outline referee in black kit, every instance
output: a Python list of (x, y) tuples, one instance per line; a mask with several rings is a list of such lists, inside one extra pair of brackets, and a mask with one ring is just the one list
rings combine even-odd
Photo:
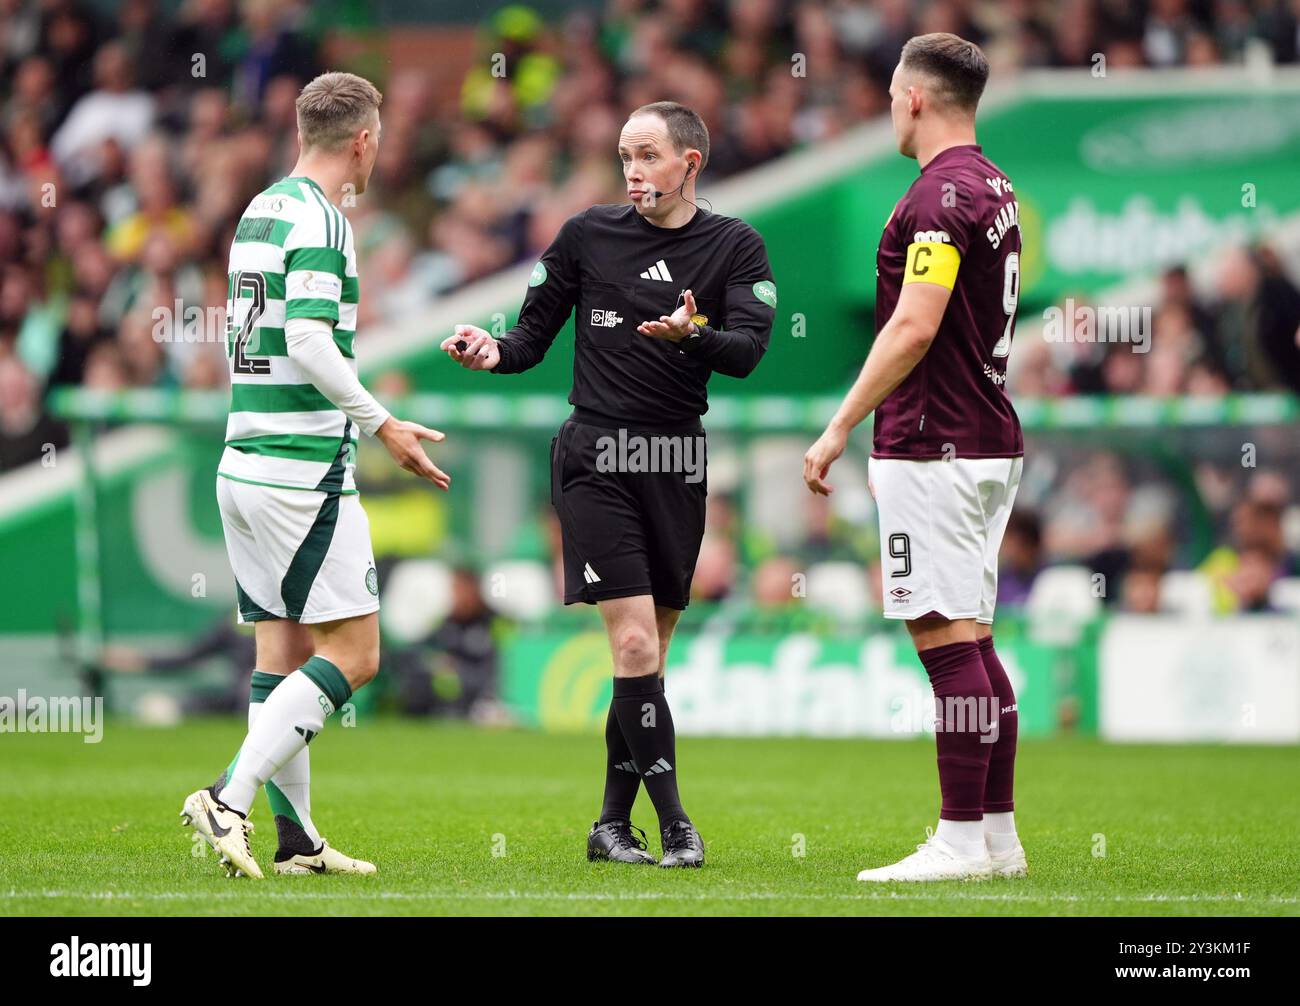
[(667, 649), (680, 613), (686, 607), (703, 533), (707, 490), (705, 437), (700, 418), (707, 410), (707, 382), (714, 372), (742, 379), (753, 370), (766, 350), (775, 312), (776, 292), (763, 240), (742, 220), (703, 211), (695, 205), (695, 183), (709, 156), (709, 134), (700, 116), (680, 103), (664, 101), (637, 108), (621, 131), (618, 150), (631, 204), (598, 205), (569, 218), (533, 270), (518, 323), (499, 340), (476, 326), (460, 325), (441, 347), (466, 368), (516, 374), (538, 364), (576, 307), (573, 408), (551, 447), (551, 497), (562, 527), (566, 603), (597, 603), (609, 636), (614, 666), (613, 698), (606, 724), (606, 780), (602, 814), (588, 836), (588, 858), (654, 864), (641, 832), (630, 824), (631, 809), (642, 780), (659, 816), (664, 866), (702, 866), (705, 846), (679, 801), (674, 727), (662, 684)]

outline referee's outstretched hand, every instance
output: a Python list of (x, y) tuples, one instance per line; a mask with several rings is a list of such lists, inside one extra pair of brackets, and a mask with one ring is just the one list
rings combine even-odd
[(456, 325), (454, 334), (442, 342), (440, 348), (454, 360), (467, 369), (474, 370), (493, 370), (500, 361), (500, 352), (496, 341), (490, 333), (483, 329), (472, 325)]
[(847, 442), (847, 436), (834, 427), (829, 427), (809, 449), (804, 457), (803, 476), (806, 485), (813, 494), (830, 495), (834, 489), (826, 482), (830, 467), (844, 452)]
[(445, 434), (413, 422), (403, 421), (390, 416), (374, 434), (384, 445), (397, 464), (406, 471), (428, 480), (444, 490), (449, 490), (450, 477), (431, 462), (421, 444), (422, 440), (438, 443), (445, 439)]
[(644, 335), (655, 338), (661, 338), (676, 343), (690, 335), (694, 326), (692, 319), (696, 312), (696, 304), (691, 290), (686, 290), (683, 295), (684, 303), (670, 316), (660, 316), (659, 321), (646, 321), (637, 326), (637, 331)]

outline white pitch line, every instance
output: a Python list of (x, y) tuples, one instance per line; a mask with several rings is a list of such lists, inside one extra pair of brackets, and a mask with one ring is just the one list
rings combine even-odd
[(77, 898), (97, 900), (139, 900), (150, 901), (236, 899), (252, 898), (291, 901), (440, 900), (466, 901), (485, 900), (588, 901), (754, 901), (777, 900), (804, 901), (937, 901), (956, 900), (978, 902), (1141, 903), (1216, 903), (1285, 905), (1300, 904), (1300, 897), (1229, 895), (1173, 895), (1157, 894), (1096, 896), (1052, 894), (881, 892), (842, 894), (759, 892), (722, 893), (628, 892), (569, 892), (561, 893), (500, 891), (468, 892), (462, 891), (422, 893), (398, 891), (384, 891), (368, 893), (342, 892), (225, 891), (206, 893), (163, 892), (136, 893), (108, 891), (85, 892), (57, 891), (24, 892), (12, 890), (0, 894), (6, 900)]

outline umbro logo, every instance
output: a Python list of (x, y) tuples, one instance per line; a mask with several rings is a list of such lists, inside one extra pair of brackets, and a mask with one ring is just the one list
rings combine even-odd
[(665, 759), (661, 757), (643, 774), (647, 776), (655, 774), (660, 774), (672, 771), (673, 767)]
[(584, 566), (584, 578), (587, 583), (591, 584), (601, 582), (601, 579), (592, 568), (588, 562)]
[(897, 599), (903, 599), (911, 595), (910, 589), (900, 586), (892, 589), (889, 593)]
[(660, 259), (652, 266), (648, 270), (641, 272), (640, 277), (643, 278), (666, 282), (672, 282), (672, 277), (664, 260)]

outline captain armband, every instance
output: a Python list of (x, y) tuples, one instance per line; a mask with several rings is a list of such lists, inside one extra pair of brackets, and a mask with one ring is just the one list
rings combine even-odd
[(917, 242), (909, 244), (902, 284), (918, 282), (933, 283), (952, 290), (955, 283), (961, 258), (956, 248), (950, 244), (942, 242)]

